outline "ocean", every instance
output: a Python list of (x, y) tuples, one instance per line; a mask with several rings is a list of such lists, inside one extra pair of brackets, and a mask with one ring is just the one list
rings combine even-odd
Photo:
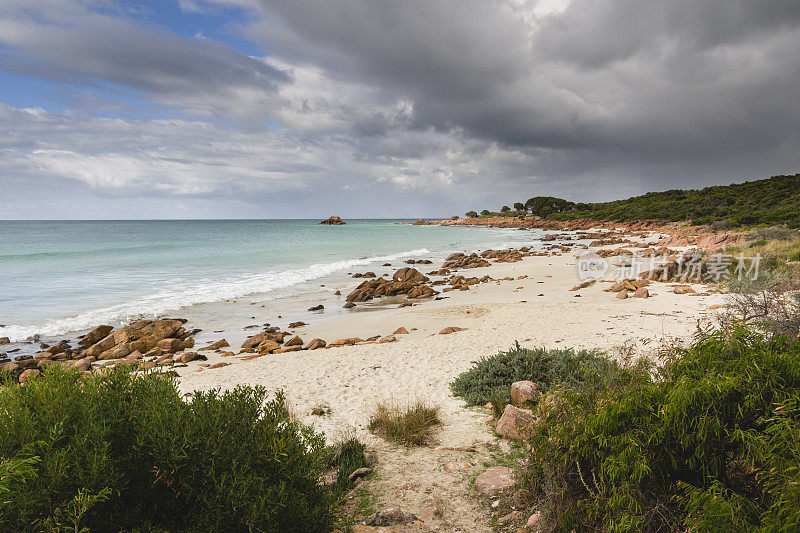
[[(345, 295), (359, 280), (351, 279), (349, 273), (370, 270), (380, 273), (393, 271), (409, 258), (440, 260), (453, 252), (536, 245), (543, 232), (505, 229), (423, 226), (412, 226), (405, 220), (348, 220), (344, 226), (322, 226), (315, 220), (155, 220), (151, 221), (0, 221), (0, 335), (18, 343), (38, 334), (43, 340), (71, 336), (103, 323), (116, 326), (142, 316), (183, 316), (202, 327), (224, 328), (267, 317), (305, 310), (305, 305), (340, 288)], [(324, 314), (317, 319), (333, 316), (332, 309)], [(392, 268), (381, 267), (385, 263), (392, 263)]]

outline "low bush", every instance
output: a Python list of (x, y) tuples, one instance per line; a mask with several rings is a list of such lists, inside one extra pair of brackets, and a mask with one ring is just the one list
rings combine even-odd
[[(239, 387), (229, 392), (199, 392), (187, 402), (182, 400), (174, 379), (158, 374), (138, 375), (123, 367), (106, 374), (83, 378), (78, 373), (55, 366), (21, 386), (6, 379), (0, 387), (0, 486), (4, 503), (0, 509), (0, 529), (7, 531), (57, 531), (66, 526), (77, 531), (84, 527), (92, 531), (230, 531), (234, 532), (325, 531), (333, 522), (334, 494), (318, 483), (325, 465), (324, 438), (292, 420), (280, 392), (270, 401), (264, 387)], [(11, 491), (1, 490), (10, 483)]]
[(533, 434), (525, 479), (531, 506), (543, 512), (543, 530), (582, 531), (800, 531), (800, 341), (784, 337), (766, 338), (742, 325), (725, 332), (704, 331), (689, 348), (679, 349), (658, 374), (645, 367), (624, 367), (606, 375), (602, 386), (560, 391), (540, 404), (558, 407), (540, 411), (542, 417)]
[(427, 444), (432, 440), (434, 429), (442, 423), (439, 417), (439, 407), (430, 406), (423, 401), (418, 400), (408, 405), (400, 405), (393, 403), (378, 403), (376, 410), (370, 420), (369, 429), (383, 438), (409, 446)]
[(508, 401), (510, 385), (517, 381), (528, 380), (537, 384), (539, 390), (546, 391), (556, 384), (574, 386), (584, 381), (588, 371), (617, 365), (603, 356), (601, 352), (593, 350), (553, 349), (549, 350), (544, 348), (533, 349), (523, 348), (517, 342), (514, 347), (489, 357), (484, 357), (474, 363), (472, 368), (458, 376), (451, 386), (453, 394), (465, 400), (468, 405), (481, 405), (489, 401), (494, 405), (505, 405)]
[(352, 434), (347, 434), (337, 442), (325, 448), (325, 468), (335, 470), (336, 474), (334, 483), (330, 488), (336, 496), (342, 495), (353, 487), (353, 482), (348, 478), (352, 473), (360, 468), (369, 466), (365, 458), (365, 446)]

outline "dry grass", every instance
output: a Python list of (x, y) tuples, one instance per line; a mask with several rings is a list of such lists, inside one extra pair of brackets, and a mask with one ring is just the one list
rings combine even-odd
[(399, 405), (392, 402), (382, 402), (377, 405), (375, 414), (370, 418), (369, 430), (383, 438), (408, 446), (425, 445), (431, 441), (436, 427), (442, 424), (439, 416), (440, 408), (436, 406), (431, 406), (419, 399), (408, 405)]

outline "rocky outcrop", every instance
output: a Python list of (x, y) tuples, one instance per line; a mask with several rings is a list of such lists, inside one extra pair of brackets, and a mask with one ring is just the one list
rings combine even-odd
[(459, 252), (449, 255), (441, 267), (444, 269), (455, 270), (464, 269), (486, 267), (490, 266), (490, 262), (475, 253), (468, 255)]
[(425, 298), (434, 296), (439, 293), (425, 283), (431, 280), (414, 268), (406, 267), (396, 271), (391, 280), (380, 278), (366, 280), (356, 287), (345, 299), (349, 302), (362, 302), (371, 300), (378, 297), (404, 295), (411, 299)]
[(345, 225), (346, 223), (338, 216), (334, 215), (324, 220), (319, 223), (319, 224), (324, 225)]
[(136, 320), (130, 324), (108, 334), (82, 351), (79, 357), (95, 357), (99, 360), (121, 359), (136, 351), (143, 354), (157, 347), (166, 352), (175, 352), (194, 347), (194, 340), (189, 337), (190, 333), (183, 329), (184, 319), (159, 319), (157, 320)]

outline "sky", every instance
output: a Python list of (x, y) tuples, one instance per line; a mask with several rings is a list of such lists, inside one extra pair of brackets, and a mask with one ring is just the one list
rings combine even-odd
[(0, 219), (320, 218), (330, 216), (387, 218), (452, 216), (549, 194), (578, 201), (603, 201), (674, 188), (694, 188), (800, 172), (800, 1), (791, 0), (385, 0), (1, 0), (0, 5)]

